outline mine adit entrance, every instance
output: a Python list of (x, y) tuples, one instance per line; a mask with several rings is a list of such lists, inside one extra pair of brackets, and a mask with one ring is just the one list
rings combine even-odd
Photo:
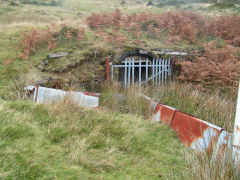
[(166, 85), (167, 82), (171, 80), (172, 74), (172, 67), (170, 58), (165, 58), (159, 57), (144, 50), (136, 50), (124, 54), (118, 58), (118, 62), (116, 63), (111, 63), (111, 80), (120, 82), (124, 87), (125, 89), (131, 85), (137, 84), (140, 86), (139, 87), (143, 85)]

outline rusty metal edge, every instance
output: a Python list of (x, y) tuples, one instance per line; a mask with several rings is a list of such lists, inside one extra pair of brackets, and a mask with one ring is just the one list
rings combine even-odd
[[(177, 110), (177, 109), (162, 103), (156, 101), (147, 96), (141, 94), (141, 96), (146, 98), (146, 99), (150, 101), (154, 104), (155, 104), (154, 108), (154, 112), (155, 112), (157, 105), (158, 104), (170, 109), (174, 110), (174, 113), (172, 117), (171, 118), (171, 122), (169, 126), (170, 128), (174, 120), (174, 118), (176, 114), (176, 112), (179, 112), (184, 114), (190, 117), (196, 118), (199, 122), (203, 123), (214, 130), (219, 131), (219, 135), (217, 132), (216, 137), (215, 136), (213, 137), (209, 137), (212, 139), (216, 138), (215, 142), (214, 147), (215, 148), (212, 153), (213, 153), (213, 156), (216, 154), (214, 154), (217, 150), (215, 149), (220, 147), (218, 146), (220, 145), (222, 141), (221, 141), (223, 134), (221, 133), (225, 132), (229, 134), (230, 135), (232, 134), (225, 131), (224, 130), (224, 129), (220, 127), (203, 120), (197, 117), (181, 111)], [(229, 144), (228, 147), (229, 149)], [(207, 147), (206, 150), (208, 149)], [(210, 141), (212, 141), (211, 139)]]

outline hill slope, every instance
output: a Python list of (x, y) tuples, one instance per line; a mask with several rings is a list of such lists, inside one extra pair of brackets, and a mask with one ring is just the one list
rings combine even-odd
[(181, 151), (185, 148), (178, 141), (173, 133), (166, 127), (150, 122), (139, 117), (120, 113), (97, 109), (91, 110), (80, 108), (65, 102), (49, 106), (37, 105), (27, 102), (7, 102), (0, 99), (0, 179), (13, 179), (11, 178), (23, 179), (90, 179), (159, 179), (159, 177), (174, 179), (178, 179), (187, 174), (185, 170), (186, 165)]

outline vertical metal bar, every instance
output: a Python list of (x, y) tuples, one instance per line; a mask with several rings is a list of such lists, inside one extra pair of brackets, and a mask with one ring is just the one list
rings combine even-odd
[(157, 84), (158, 76), (158, 58), (156, 58), (155, 63), (156, 63), (155, 66), (155, 84)]
[(168, 61), (169, 61), (168, 65), (169, 63), (169, 78), (171, 81), (171, 74), (172, 76), (171, 67), (171, 62), (170, 57)]
[(132, 84), (134, 87), (134, 67), (135, 69), (134, 65), (135, 66), (134, 62), (134, 58), (132, 58)]
[(157, 85), (158, 77), (158, 58), (156, 58), (156, 69), (155, 67), (156, 71), (156, 78), (155, 81)]
[(128, 66), (128, 88), (130, 85), (130, 81), (131, 77), (129, 76), (131, 76), (130, 71), (131, 73), (131, 59), (129, 57)]
[(148, 83), (148, 59), (147, 57), (146, 66), (146, 87)]
[(141, 87), (141, 62), (142, 64), (141, 60), (142, 61), (140, 57), (139, 68), (139, 87)]
[(165, 61), (165, 86), (167, 82), (167, 58)]
[(239, 81), (239, 86), (238, 95), (236, 111), (235, 122), (234, 126), (233, 141), (233, 157), (235, 164), (236, 168), (238, 166), (240, 158), (240, 148), (239, 150), (240, 144), (240, 79)]
[(111, 66), (111, 81), (113, 81), (113, 66)]
[(153, 58), (152, 71), (153, 80), (152, 81), (154, 86), (155, 78), (155, 67), (154, 69), (155, 65), (155, 58)]
[(158, 58), (158, 67), (157, 65), (158, 72), (157, 76), (158, 80), (158, 85), (160, 82), (159, 74), (160, 72), (159, 68), (160, 64), (160, 58)]
[(161, 83), (161, 58), (159, 58), (159, 86)]
[(126, 91), (127, 85), (127, 59), (125, 59), (125, 63), (124, 72), (124, 87)]
[(164, 86), (164, 57), (162, 60), (162, 68), (161, 66), (162, 70), (161, 74), (162, 78), (162, 82), (161, 82)]
[(154, 72), (155, 76), (154, 79), (155, 77), (154, 81), (156, 85), (157, 72), (157, 67), (156, 69), (157, 63), (157, 58), (155, 58), (155, 64), (154, 68), (155, 74)]
[(167, 59), (167, 76), (169, 76), (169, 59)]

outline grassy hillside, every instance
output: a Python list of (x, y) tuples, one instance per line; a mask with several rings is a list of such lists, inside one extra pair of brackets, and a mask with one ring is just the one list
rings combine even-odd
[(160, 88), (158, 87), (151, 90), (149, 94), (155, 99), (164, 104), (174, 107), (179, 110), (192, 115), (223, 128), (225, 130), (229, 132), (233, 132), (234, 123), (235, 119), (236, 101), (237, 97), (235, 96), (236, 91), (228, 92), (222, 92), (216, 88), (212, 90), (207, 92), (203, 92), (197, 88), (189, 84), (183, 84), (174, 82), (168, 85), (168, 86)]
[[(117, 10), (106, 14), (101, 13), (88, 15), (89, 12), (83, 12), (83, 15), (73, 20), (74, 15), (70, 12), (67, 19), (50, 23), (44, 20), (36, 21), (36, 16), (33, 16), (33, 22), (29, 19), (15, 20), (6, 24), (5, 20), (1, 21), (0, 38), (1, 38), (0, 45), (0, 96), (6, 100), (12, 100), (20, 97), (25, 86), (34, 84), (38, 81), (52, 77), (61, 80), (64, 89), (68, 90), (72, 88), (83, 91), (99, 91), (102, 83), (105, 79), (104, 61), (106, 57), (113, 55), (115, 59), (123, 52), (137, 48), (151, 49), (160, 48), (180, 49), (181, 50), (194, 51), (198, 56), (190, 62), (179, 61), (180, 71), (177, 77), (180, 81), (192, 83), (198, 89), (205, 91), (211, 89), (206, 97), (210, 96), (216, 92), (216, 89), (220, 91), (219, 99), (223, 99), (223, 101), (230, 102), (228, 106), (235, 106), (236, 88), (238, 83), (240, 58), (239, 29), (240, 19), (237, 15), (220, 17), (212, 16), (206, 16), (190, 12), (169, 12), (154, 14), (156, 13), (141, 13), (129, 15)], [(160, 97), (160, 101), (173, 106), (179, 109), (198, 116), (231, 131), (234, 112), (233, 110), (229, 115), (225, 114), (221, 117), (217, 116), (218, 111), (211, 111), (211, 116), (197, 109), (199, 108), (204, 109), (205, 105), (184, 103), (185, 99), (180, 96), (181, 101), (177, 102), (166, 92), (166, 96)], [(57, 60), (49, 61), (45, 67), (44, 62), (48, 53), (62, 52), (64, 51), (69, 52), (68, 56)], [(25, 4), (18, 7), (22, 10), (32, 6), (37, 7), (37, 5), (29, 5)], [(89, 7), (90, 0), (78, 5)], [(108, 1), (100, 5), (98, 11), (102, 11), (101, 7), (109, 3)], [(59, 8), (63, 11), (62, 6), (47, 7), (45, 8)], [(223, 122), (224, 117), (228, 118), (228, 123)], [(204, 93), (201, 98), (206, 100)], [(108, 11), (113, 7), (110, 5)], [(79, 2), (72, 1), (73, 4)]]
[(0, 146), (1, 150), (0, 154), (0, 179), (7, 179), (81, 179), (160, 179), (158, 178), (178, 179), (187, 176), (186, 165), (182, 155), (184, 148), (178, 141), (175, 134), (166, 127), (149, 121), (140, 117), (111, 111), (104, 109), (97, 109), (91, 110), (77, 107), (66, 101), (53, 105), (46, 106), (42, 105), (37, 105), (27, 102), (21, 101), (7, 102), (0, 99)]
[[(129, 98), (127, 102), (113, 96), (101, 97), (101, 108), (91, 110), (77, 107), (66, 100), (53, 105), (37, 105), (29, 102), (23, 92), (23, 88), (27, 85), (34, 85), (37, 81), (49, 79), (50, 76), (62, 82), (64, 90), (72, 89), (80, 91), (100, 91), (105, 79), (104, 61), (106, 57), (113, 55), (115, 60), (123, 52), (137, 48), (151, 49), (165, 48), (195, 52), (197, 56), (186, 62), (180, 61), (176, 64), (181, 70), (176, 77), (179, 81), (190, 83), (190, 85), (174, 83), (166, 87), (156, 87), (144, 92), (155, 99), (220, 126), (231, 132), (235, 110), (236, 89), (239, 75), (240, 55), (239, 6), (237, 2), (220, 3), (197, 0), (188, 1), (128, 0), (46, 0), (23, 0), (17, 1), (0, 0), (0, 179), (142, 179), (215, 179), (219, 178), (234, 179), (232, 168), (225, 168), (225, 163), (211, 164), (208, 156), (199, 157), (191, 154), (186, 158), (182, 152), (186, 150), (178, 141), (175, 134), (166, 127), (150, 122), (151, 118), (148, 104), (144, 101)], [(68, 52), (68, 56), (55, 60), (50, 60), (44, 65), (47, 54), (58, 52)], [(136, 89), (129, 93), (136, 99)], [(122, 93), (118, 87), (113, 93)], [(199, 163), (203, 171), (190, 167), (199, 167)], [(46, 85), (51, 87), (51, 83)], [(109, 90), (105, 88), (103, 92)]]
[[(35, 17), (36, 22), (41, 21), (48, 21), (64, 19), (75, 20), (80, 17), (88, 15), (93, 12), (97, 13), (102, 12), (107, 12), (112, 11), (117, 8), (124, 12), (131, 13), (138, 12), (136, 13), (149, 11), (154, 12), (159, 12), (179, 10), (190, 10), (206, 14), (219, 14), (217, 15), (226, 14), (233, 14), (240, 13), (239, 8), (239, 3), (229, 1), (218, 4), (211, 2), (203, 0), (139, 0), (124, 0), (120, 1), (116, 0), (103, 0), (105, 1), (97, 0), (80, 0), (82, 1), (74, 0), (24, 0), (20, 1), (10, 0), (1, 0), (0, 3), (1, 6), (0, 11), (1, 16), (0, 20), (4, 19), (5, 22), (9, 21), (13, 21), (19, 18), (19, 20), (24, 19), (28, 20), (33, 21)], [(229, 2), (234, 4), (233, 6), (229, 6)], [(11, 17), (7, 16), (11, 13)]]
[[(8, 81), (18, 77), (18, 73), (26, 72), (28, 68), (30, 73), (37, 72), (39, 77), (43, 79), (53, 76), (62, 79), (67, 90), (72, 85), (85, 86), (88, 91), (99, 91), (99, 87), (105, 78), (104, 63), (106, 57), (112, 56), (115, 61), (121, 53), (138, 48), (148, 49), (147, 50), (163, 48), (188, 51), (192, 51), (196, 54), (189, 62), (181, 61), (177, 62), (181, 70), (178, 74), (178, 79), (208, 88), (214, 88), (231, 89), (237, 87), (239, 74), (240, 60), (240, 47), (239, 32), (240, 17), (235, 15), (218, 17), (214, 16), (205, 16), (195, 13), (186, 11), (178, 12), (152, 13), (126, 14), (118, 10), (112, 11), (114, 12), (93, 14), (75, 21), (60, 21), (43, 24), (20, 24), (16, 27), (14, 24), (1, 25), (4, 27), (1, 33), (1, 57), (0, 62), (4, 70), (2, 75), (1, 81)], [(47, 54), (56, 52), (69, 52), (68, 56), (55, 60), (48, 60), (47, 65), (45, 62)]]

